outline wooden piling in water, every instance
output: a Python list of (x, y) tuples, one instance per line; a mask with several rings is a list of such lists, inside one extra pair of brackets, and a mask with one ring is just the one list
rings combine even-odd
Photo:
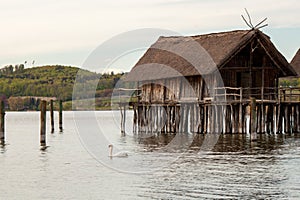
[(5, 105), (3, 100), (0, 100), (0, 144), (4, 144), (5, 142)]
[(239, 115), (238, 122), (238, 131), (239, 133), (243, 133), (243, 107), (241, 101), (238, 106), (239, 110), (239, 114), (237, 115)]
[(63, 130), (63, 112), (62, 114), (63, 110), (63, 105), (61, 99), (59, 102), (59, 128), (61, 133)]
[(299, 104), (296, 104), (294, 108), (295, 122), (294, 131), (295, 133), (299, 133), (300, 127), (300, 125), (299, 121), (300, 123), (300, 118), (299, 113), (300, 115), (299, 108), (300, 108)]
[(54, 133), (54, 113), (53, 104), (53, 100), (50, 100), (50, 113), (51, 127), (51, 133)]
[(124, 123), (125, 119), (125, 115), (124, 117), (125, 113), (125, 106), (121, 105), (120, 104), (120, 108), (121, 120), (121, 128), (120, 126), (121, 130), (121, 134), (125, 133), (125, 121)]
[(42, 146), (46, 146), (46, 101), (42, 100), (44, 101), (41, 101), (40, 108), (40, 145)]
[(274, 105), (271, 104), (267, 106), (267, 112), (266, 116), (267, 114), (266, 125), (266, 132), (269, 133), (274, 133), (274, 128), (273, 130), (274, 124), (273, 114), (274, 112)]
[(277, 133), (283, 133), (283, 127), (282, 129), (283, 119), (283, 115), (284, 117), (283, 113), (284, 109), (283, 110), (283, 106), (284, 105), (280, 104), (277, 106)]
[(256, 131), (257, 123), (256, 106), (256, 100), (255, 98), (251, 98), (250, 101), (250, 130), (251, 138), (252, 140), (256, 140)]
[(133, 120), (133, 132), (134, 134), (137, 133), (137, 126), (138, 116), (137, 112), (138, 114), (137, 109), (137, 107), (134, 103), (133, 108), (133, 113), (134, 111)]

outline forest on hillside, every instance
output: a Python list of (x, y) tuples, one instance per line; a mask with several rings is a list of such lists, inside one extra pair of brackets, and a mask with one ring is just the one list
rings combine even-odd
[(95, 97), (105, 97), (109, 98), (115, 85), (125, 73), (114, 74), (113, 72), (109, 73), (100, 74), (75, 67), (58, 65), (52, 66), (47, 66), (28, 68), (25, 69), (23, 64), (14, 66), (10, 65), (6, 66), (0, 69), (0, 92), (1, 98), (5, 100), (11, 110), (39, 110), (39, 99), (35, 97), (53, 97), (67, 102), (72, 100), (73, 89), (79, 69), (81, 75), (84, 75), (84, 79), (78, 84), (78, 87), (87, 85), (90, 83), (94, 83), (97, 81), (96, 93), (92, 94)]

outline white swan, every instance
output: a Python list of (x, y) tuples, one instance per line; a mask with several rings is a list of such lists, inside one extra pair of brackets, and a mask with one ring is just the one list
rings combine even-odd
[(109, 146), (108, 144), (109, 150), (109, 157), (128, 157), (128, 156), (127, 152), (119, 152), (115, 154), (113, 154), (113, 146), (111, 143)]

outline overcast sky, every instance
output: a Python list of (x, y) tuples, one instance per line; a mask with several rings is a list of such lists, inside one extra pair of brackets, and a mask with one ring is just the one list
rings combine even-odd
[(152, 0), (145, 1), (139, 0), (108, 1), (94, 0), (0, 0), (0, 25), (1, 29), (0, 46), (0, 65), (23, 63), (27, 60), (29, 64), (35, 59), (36, 65), (59, 64), (81, 66), (92, 51), (104, 42), (116, 35), (129, 31), (142, 28), (156, 28), (172, 30), (183, 35), (193, 35), (214, 32), (248, 28), (241, 18), (241, 14), (245, 15), (244, 8), (248, 9), (252, 17), (253, 24), (256, 24), (266, 17), (269, 26), (262, 29), (271, 39), (276, 46), (289, 61), (300, 46), (300, 5), (299, 0), (286, 0), (282, 1), (266, 0)]

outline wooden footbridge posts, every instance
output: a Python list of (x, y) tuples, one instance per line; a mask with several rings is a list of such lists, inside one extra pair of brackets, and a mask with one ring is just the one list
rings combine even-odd
[[(125, 135), (125, 130), (126, 126), (125, 128), (126, 116), (126, 104), (122, 104), (124, 105), (120, 105), (121, 119), (121, 134), (124, 135)], [(134, 125), (135, 127), (136, 120), (134, 120), (135, 122), (134, 121)]]
[(63, 106), (62, 101), (61, 99), (59, 102), (59, 129), (61, 133), (63, 130), (63, 118), (62, 120), (63, 116), (63, 112), (62, 114), (63, 110)]
[[(40, 145), (43, 147), (47, 146), (46, 145), (46, 118), (47, 106), (47, 102), (44, 100), (42, 100), (40, 104)], [(54, 111), (53, 100), (50, 100), (50, 119), (51, 129), (51, 133), (54, 133)], [(62, 133), (63, 128), (62, 127), (62, 113), (63, 109), (62, 105), (62, 101), (59, 101), (59, 128)]]
[(257, 136), (256, 137), (257, 128), (256, 130), (257, 124), (257, 120), (256, 103), (256, 99), (254, 98), (250, 98), (250, 130), (251, 138), (252, 140), (256, 140)]
[(4, 144), (5, 142), (5, 105), (3, 100), (0, 100), (0, 144)]
[(54, 133), (54, 117), (53, 104), (53, 100), (50, 100), (50, 113), (51, 127), (51, 133)]
[(44, 101), (41, 101), (40, 108), (40, 145), (42, 146), (46, 146), (46, 101), (42, 100)]
[[(47, 102), (44, 100), (42, 100), (40, 104), (40, 144), (42, 147), (46, 147), (46, 120)], [(0, 100), (0, 144), (3, 145), (5, 144), (5, 104), (3, 100)], [(50, 113), (51, 123), (51, 133), (54, 133), (54, 123), (53, 104), (53, 100), (50, 100)], [(62, 105), (62, 101), (60, 101), (59, 104), (59, 126), (61, 132), (62, 130), (62, 113), (63, 109)]]

